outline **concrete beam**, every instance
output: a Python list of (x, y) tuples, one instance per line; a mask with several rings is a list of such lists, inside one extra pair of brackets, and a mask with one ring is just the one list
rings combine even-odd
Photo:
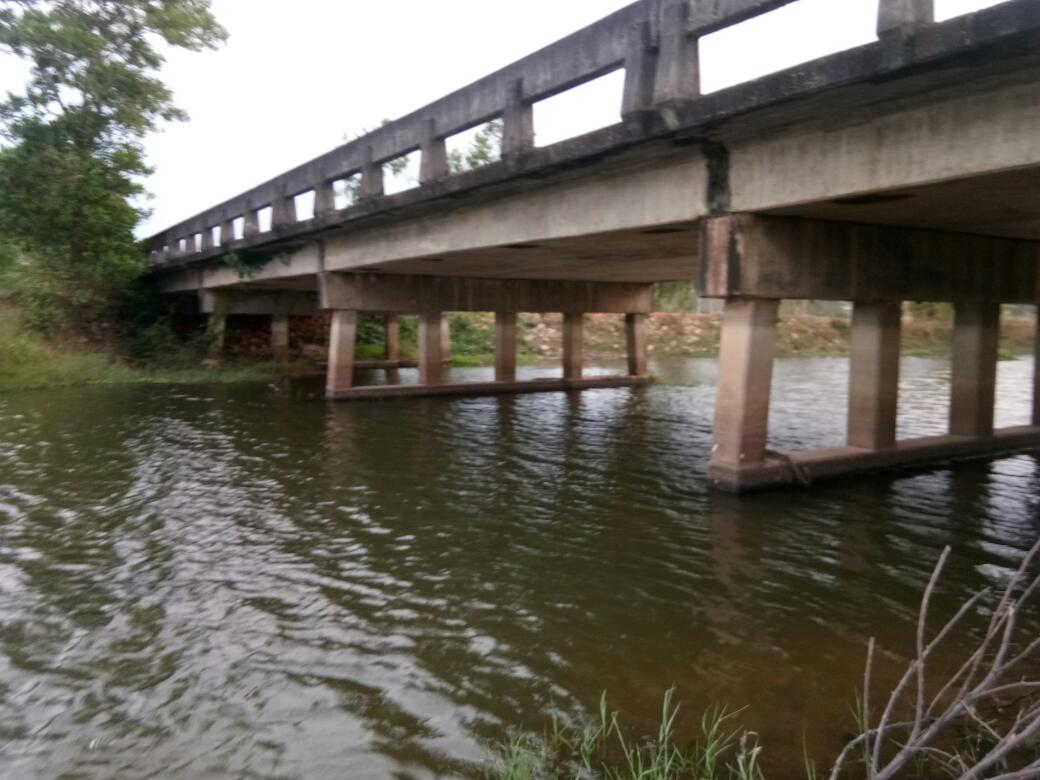
[(703, 248), (702, 288), (706, 297), (724, 297), (873, 301), (954, 301), (1034, 303), (1037, 298), (1040, 243), (971, 235), (860, 224), (744, 214), (710, 218), (702, 233)]
[(314, 293), (283, 291), (250, 291), (238, 289), (229, 289), (221, 290), (205, 289), (199, 291), (199, 309), (201, 313), (211, 313), (219, 309), (226, 314), (237, 315), (311, 315), (318, 312), (318, 296)]
[(356, 274), (326, 273), (321, 276), (321, 309), (350, 309), (359, 311), (413, 313), (452, 311), (506, 311), (599, 312), (614, 313), (649, 312), (652, 305), (652, 286), (647, 284), (484, 279), (395, 274)]

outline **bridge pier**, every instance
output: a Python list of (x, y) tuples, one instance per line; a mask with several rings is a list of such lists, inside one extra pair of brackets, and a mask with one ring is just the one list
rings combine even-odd
[(564, 314), (562, 335), (563, 347), (563, 375), (565, 380), (577, 380), (583, 377), (583, 364), (584, 314), (580, 312), (568, 312)]
[(385, 315), (384, 328), (384, 340), (385, 346), (384, 357), (387, 362), (396, 362), (400, 361), (400, 318), (398, 314), (391, 313)]
[(900, 302), (864, 302), (854, 304), (851, 333), (849, 397), (847, 433), (847, 446), (873, 450), (883, 449), (895, 445), (898, 403), (902, 306)]
[(500, 311), (495, 313), (495, 379), (499, 382), (516, 382), (517, 356), (517, 335), (516, 331), (517, 313)]
[[(325, 273), (321, 278), (321, 307), (333, 311), (327, 394), (330, 399), (352, 400), (402, 396), (519, 393), (630, 386), (649, 382), (646, 369), (645, 316), (651, 307), (652, 289), (650, 284), (485, 279), (378, 274)], [(419, 384), (407, 385), (354, 386), (351, 372), (359, 365), (352, 359), (358, 311), (396, 312), (419, 315)], [(443, 369), (445, 354), (444, 311), (495, 311), (496, 345), (495, 380), (491, 382), (445, 383)], [(564, 377), (516, 381), (517, 349), (517, 311), (561, 311), (564, 316)], [(584, 378), (582, 341), (584, 315), (587, 311), (625, 314), (629, 337), (629, 375)]]
[(357, 311), (347, 310), (332, 311), (327, 374), (327, 394), (332, 396), (351, 390), (353, 384), (358, 315)]
[(774, 299), (749, 300), (733, 298), (726, 301), (720, 342), (719, 373), (714, 423), (714, 442), (709, 463), (709, 477), (715, 484), (736, 490), (745, 490), (763, 486), (780, 477), (775, 468), (769, 468), (767, 462), (768, 421), (779, 301)]
[[(855, 473), (1040, 448), (1040, 373), (1036, 373), (1032, 425), (994, 430), (995, 392), (1001, 302), (1034, 302), (1040, 290), (1040, 246), (1030, 242), (865, 225), (741, 214), (711, 219), (703, 232), (704, 262), (702, 288), (707, 296), (725, 298), (714, 437), (708, 476), (717, 488), (737, 492), (836, 477)], [(846, 446), (780, 454), (767, 450), (769, 407), (777, 306), (781, 298), (854, 301)], [(903, 299), (953, 302), (955, 307), (948, 435), (897, 441), (901, 307)]]
[(999, 304), (967, 302), (957, 302), (955, 308), (952, 353), (950, 421), (949, 432), (954, 435), (974, 437), (987, 437), (993, 435), (994, 425), (995, 394), (1000, 322), (1000, 309)]

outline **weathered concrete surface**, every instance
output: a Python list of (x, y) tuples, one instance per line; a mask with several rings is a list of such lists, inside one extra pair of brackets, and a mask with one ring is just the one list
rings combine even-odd
[(648, 376), (647, 314), (643, 313), (629, 313), (625, 315), (626, 349), (628, 364), (628, 373), (632, 376)]
[(608, 388), (632, 387), (649, 384), (650, 380), (646, 377), (616, 376), (605, 376), (574, 379), (539, 379), (515, 381), (462, 383), (427, 385), (381, 385), (356, 387), (327, 395), (332, 400), (369, 400), (423, 396), (449, 396), (515, 394)]
[(583, 372), (583, 361), (584, 317), (583, 313), (568, 312), (564, 314), (563, 329), (563, 365), (564, 379), (569, 380), (581, 379)]
[(889, 300), (1009, 302), (1034, 303), (1039, 295), (1040, 242), (852, 223), (747, 214), (735, 214), (711, 218), (702, 232), (705, 258), (701, 288), (707, 297), (749, 297), (868, 301)]
[(326, 390), (330, 396), (352, 387), (353, 381), (358, 315), (356, 311), (336, 311), (332, 316)]
[(511, 382), (516, 380), (517, 356), (517, 334), (516, 330), (517, 318), (516, 312), (509, 312), (497, 311), (495, 315), (495, 377), (497, 382)]
[(770, 395), (775, 347), (775, 330), (778, 312), (778, 300), (730, 300), (726, 303), (719, 362), (719, 380), (716, 396), (714, 440), (709, 467), (709, 477), (714, 483), (741, 488), (747, 485), (749, 478), (756, 480), (766, 457)]
[(987, 437), (993, 434), (999, 334), (1000, 310), (999, 305), (958, 302), (955, 307), (951, 376), (950, 434), (975, 437)]
[(516, 312), (535, 311), (620, 313), (649, 311), (652, 305), (652, 288), (647, 284), (512, 280), (408, 275), (327, 273), (323, 275), (320, 306), (325, 309), (348, 309), (370, 312), (412, 313), (453, 311)]
[(847, 442), (849, 446), (875, 450), (893, 446), (896, 441), (900, 362), (900, 342), (902, 307), (899, 302), (860, 302), (855, 305), (852, 321)]
[(420, 314), (418, 330), (418, 339), (420, 384), (427, 386), (440, 385), (442, 377), (444, 357), (442, 335), (442, 328), (443, 316), (441, 311), (424, 311)]

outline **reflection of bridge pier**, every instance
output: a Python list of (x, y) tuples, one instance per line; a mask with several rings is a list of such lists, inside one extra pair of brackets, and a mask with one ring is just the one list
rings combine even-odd
[[(227, 315), (271, 314), (273, 353), (284, 358), (288, 317), (296, 313), (332, 313), (328, 395), (342, 400), (399, 395), (521, 392), (623, 386), (646, 382), (646, 316), (652, 283), (701, 277), (703, 293), (725, 304), (715, 443), (709, 469), (715, 485), (741, 490), (1040, 446), (1040, 392), (1031, 426), (993, 430), (996, 351), (1000, 303), (1037, 303), (1040, 253), (1040, 21), (1035, 0), (1015, 0), (936, 24), (932, 0), (878, 0), (878, 41), (706, 95), (700, 94), (699, 38), (784, 6), (793, 0), (640, 0), (552, 45), (157, 235), (148, 244), (151, 272), (159, 293), (199, 295), (218, 347)], [(768, 451), (768, 417), (776, 316), (781, 299), (849, 300), (855, 306), (846, 446), (779, 456)], [(950, 302), (956, 307), (950, 425), (946, 436), (896, 441), (901, 306), (917, 300)], [(545, 147), (536, 147), (536, 104), (620, 69), (625, 74), (617, 124)], [(355, 386), (354, 342), (360, 313), (386, 315), (387, 353), (376, 367), (400, 366), (398, 314), (419, 316), (419, 385)], [(495, 312), (495, 381), (461, 385), (444, 382), (443, 362), (450, 349), (445, 312)], [(516, 314), (525, 311), (564, 314), (563, 378), (517, 381)], [(583, 373), (583, 315), (609, 311), (626, 316), (628, 376), (592, 378)], [(447, 164), (448, 140), (496, 118), (504, 123), (501, 160), (455, 175)], [(418, 187), (387, 195), (383, 167), (411, 153), (422, 157)], [(359, 175), (358, 201), (339, 209), (335, 192)], [(220, 262), (229, 251), (251, 260), (247, 277)], [(298, 207), (313, 197), (313, 215)]]

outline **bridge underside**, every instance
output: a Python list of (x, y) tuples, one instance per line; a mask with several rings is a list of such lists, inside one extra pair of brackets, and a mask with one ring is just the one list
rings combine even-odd
[[(811, 481), (869, 470), (1040, 447), (1040, 391), (1034, 404), (1032, 425), (1006, 430), (993, 429), (1000, 304), (1040, 301), (1040, 56), (1030, 47), (998, 66), (971, 63), (877, 83), (849, 85), (803, 102), (791, 101), (649, 141), (609, 146), (625, 133), (620, 125), (566, 143), (555, 157), (574, 159), (536, 174), (503, 174), (478, 187), (425, 198), (420, 190), (390, 197), (355, 220), (330, 225), (316, 218), (304, 234), (280, 237), (277, 224), (267, 242), (252, 250), (271, 259), (247, 279), (219, 262), (219, 250), (200, 262), (168, 266), (156, 273), (157, 286), (168, 295), (189, 296), (218, 321), (233, 314), (271, 314), (276, 351), (286, 352), (286, 317), (320, 310), (332, 312), (328, 397), (347, 399), (426, 393), (535, 391), (646, 383), (646, 321), (654, 282), (697, 279), (702, 294), (725, 301), (711, 478), (720, 488), (742, 490)], [(851, 301), (854, 305), (847, 439), (838, 448), (780, 455), (767, 450), (770, 389), (778, 305), (785, 298)], [(913, 441), (896, 441), (901, 313), (903, 301), (948, 301), (956, 308), (949, 435)], [(388, 367), (400, 366), (398, 315), (419, 314), (419, 386), (355, 387), (354, 343), (359, 312), (386, 316)], [(445, 311), (490, 311), (496, 313), (496, 381), (473, 387), (442, 383)], [(564, 378), (527, 384), (516, 380), (516, 314), (527, 310), (564, 312)], [(627, 377), (591, 380), (582, 375), (582, 315), (593, 311), (626, 314), (629, 368)]]

